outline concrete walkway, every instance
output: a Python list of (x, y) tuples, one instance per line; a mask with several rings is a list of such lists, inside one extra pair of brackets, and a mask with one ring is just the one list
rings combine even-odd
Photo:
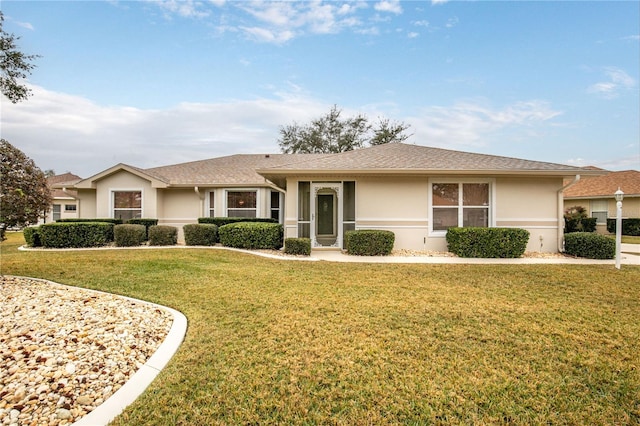
[[(568, 256), (556, 257), (529, 257), (513, 259), (469, 258), (438, 256), (356, 256), (348, 255), (340, 251), (322, 250), (313, 250), (309, 260), (320, 260), (338, 262), (381, 263), (402, 263), (425, 264), (565, 264), (588, 265), (598, 264), (615, 266), (615, 260), (607, 260), (576, 258)], [(621, 265), (640, 265), (640, 244), (622, 244)]]

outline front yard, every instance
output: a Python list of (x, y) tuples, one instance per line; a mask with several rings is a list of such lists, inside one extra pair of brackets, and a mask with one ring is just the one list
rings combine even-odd
[(640, 268), (634, 267), (547, 265), (426, 265), (348, 264), (275, 260), (219, 250), (195, 249), (173, 250), (123, 250), (68, 252), (18, 252), (22, 234), (12, 234), (1, 246), (1, 273), (44, 278), (62, 283), (103, 290), (155, 302), (178, 309), (188, 317), (189, 328), (181, 349), (145, 393), (114, 422), (118, 425), (141, 424), (506, 424), (640, 424)]

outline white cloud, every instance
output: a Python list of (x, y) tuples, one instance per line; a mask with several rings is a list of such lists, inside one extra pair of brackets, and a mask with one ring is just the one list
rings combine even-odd
[[(46, 90), (37, 86), (31, 86), (34, 96), (27, 102), (3, 106), (3, 137), (31, 157), (41, 169), (52, 169), (59, 173), (70, 171), (86, 178), (120, 162), (144, 168), (241, 153), (271, 153), (280, 151), (277, 143), (280, 126), (294, 122), (305, 123), (327, 112), (330, 106), (308, 96), (304, 88), (292, 85), (283, 89), (273, 89), (273, 99), (236, 100), (214, 103), (182, 103), (166, 109), (146, 109), (100, 105), (85, 98)], [(501, 132), (523, 133), (541, 128), (561, 113), (544, 102), (533, 100), (494, 108), (477, 101), (460, 102), (450, 106), (427, 107), (412, 116), (399, 116), (397, 105), (362, 106), (360, 110), (345, 108), (345, 114), (350, 116), (362, 112), (375, 112), (372, 116), (387, 116), (390, 110), (393, 118), (411, 125), (411, 142), (423, 145), (462, 149), (492, 145), (496, 140), (495, 135)]]
[(450, 0), (431, 0), (431, 4), (434, 5), (439, 5), (447, 3)]
[(530, 127), (539, 125), (560, 115), (560, 111), (553, 110), (546, 102), (534, 100), (523, 102), (518, 102), (500, 109), (495, 109), (477, 102), (460, 102), (448, 107), (436, 106), (425, 108), (419, 116), (407, 119), (415, 130), (414, 139), (424, 141), (429, 145), (448, 147), (452, 145), (470, 146), (480, 146), (488, 144), (487, 137), (496, 132), (515, 127)]
[(210, 15), (210, 12), (205, 7), (203, 3), (199, 1), (189, 0), (153, 0), (153, 3), (158, 5), (168, 14), (176, 14), (182, 17), (195, 18), (204, 18)]
[(607, 99), (612, 99), (618, 97), (623, 91), (634, 88), (636, 85), (636, 81), (628, 74), (624, 70), (614, 67), (607, 67), (603, 70), (608, 79), (609, 80), (595, 83), (587, 88), (587, 92), (601, 96)]
[(34, 95), (26, 103), (3, 105), (2, 120), (2, 136), (34, 160), (41, 169), (52, 169), (59, 173), (70, 171), (85, 178), (121, 162), (144, 168), (240, 153), (271, 153), (280, 151), (277, 144), (279, 126), (294, 122), (305, 122), (326, 112), (329, 106), (306, 97), (302, 91), (294, 87), (277, 94), (275, 99), (257, 99), (205, 104), (183, 103), (167, 109), (145, 109), (99, 105), (85, 98), (46, 90), (37, 86), (31, 86)]
[(416, 32), (409, 32), (407, 35), (408, 38), (415, 38), (419, 37), (420, 34)]
[(286, 42), (294, 38), (294, 32), (286, 30), (280, 31), (257, 27), (240, 27), (244, 32), (257, 41), (277, 44), (281, 44)]
[(375, 10), (381, 12), (388, 12), (396, 14), (401, 14), (403, 11), (402, 7), (400, 4), (399, 0), (384, 0), (375, 4), (374, 7)]

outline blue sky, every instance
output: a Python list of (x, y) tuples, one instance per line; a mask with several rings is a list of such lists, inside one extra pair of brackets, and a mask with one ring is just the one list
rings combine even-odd
[(279, 127), (296, 122), (303, 124), (328, 112), (334, 103), (348, 116), (363, 113), (373, 122), (380, 116), (411, 125), (408, 143), (581, 166), (593, 165), (613, 170), (640, 169), (640, 6), (639, 2), (521, 1), (295, 1), (273, 2), (233, 1), (0, 1), (5, 18), (4, 30), (21, 37), (18, 44), (25, 53), (41, 55), (28, 82), (34, 93), (28, 101), (14, 105), (2, 98), (2, 136), (35, 160), (39, 167), (88, 177), (120, 162), (144, 168), (233, 154), (278, 152)]

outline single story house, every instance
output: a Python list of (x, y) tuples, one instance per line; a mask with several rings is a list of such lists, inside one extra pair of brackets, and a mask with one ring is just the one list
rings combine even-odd
[(396, 236), (395, 249), (445, 251), (446, 247), (445, 235), (448, 228), (455, 226), (512, 227), (528, 229), (531, 234), (527, 251), (557, 252), (563, 244), (563, 204), (564, 178), (578, 180), (580, 175), (600, 175), (598, 171), (558, 164), (465, 152), (401, 143), (392, 143), (342, 153), (326, 154), (265, 154), (236, 155), (146, 169), (120, 163), (69, 187), (77, 192), (77, 212), (79, 218), (158, 218), (160, 223), (181, 228), (184, 224), (197, 222), (198, 217), (209, 216), (272, 217), (284, 225), (285, 237), (309, 237), (314, 249), (343, 249), (345, 232), (354, 229), (381, 229), (393, 231)]
[(585, 207), (590, 217), (597, 217), (597, 232), (607, 234), (606, 225), (607, 218), (617, 218), (617, 209), (614, 194), (619, 187), (624, 193), (622, 212), (622, 218), (640, 218), (640, 171), (634, 170), (610, 172), (603, 175), (581, 180), (566, 190), (564, 196), (564, 210), (577, 206)]
[(51, 189), (52, 201), (51, 208), (43, 219), (43, 223), (50, 223), (61, 219), (74, 218), (78, 218), (76, 190), (66, 188), (73, 185), (81, 180), (80, 177), (71, 173), (65, 173), (60, 175), (51, 176), (47, 178), (47, 183)]

